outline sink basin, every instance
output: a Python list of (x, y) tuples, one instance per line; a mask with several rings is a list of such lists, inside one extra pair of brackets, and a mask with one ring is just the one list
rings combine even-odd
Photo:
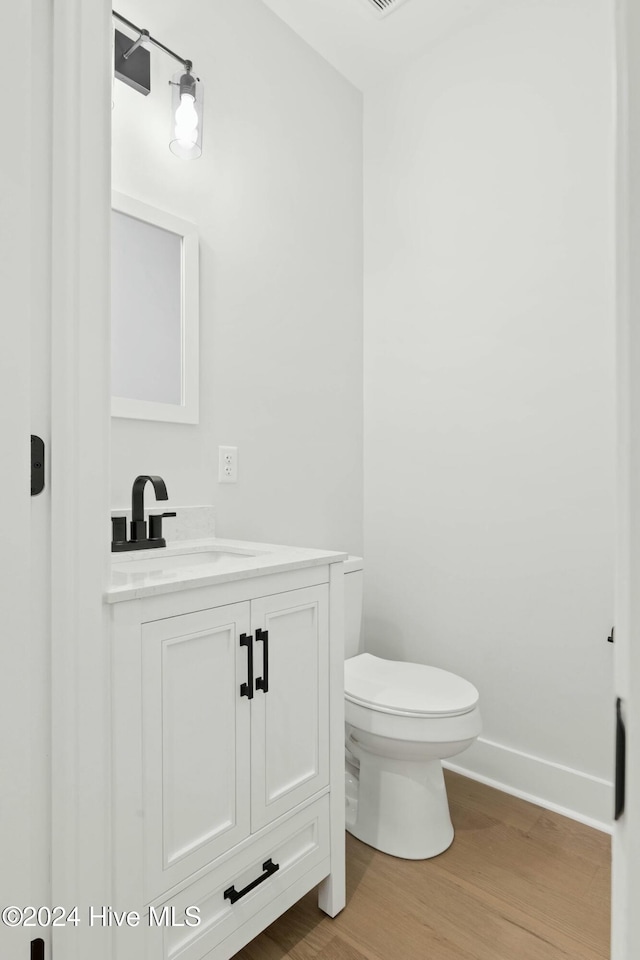
[(230, 552), (222, 550), (212, 550), (196, 552), (187, 554), (168, 555), (160, 550), (157, 557), (134, 558), (124, 557), (113, 558), (112, 565), (118, 572), (126, 574), (171, 572), (172, 570), (205, 566), (220, 565), (223, 561), (226, 566), (232, 565), (234, 561), (243, 561), (256, 555), (248, 552)]

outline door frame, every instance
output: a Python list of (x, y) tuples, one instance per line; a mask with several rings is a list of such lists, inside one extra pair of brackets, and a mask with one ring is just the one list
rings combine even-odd
[[(43, 261), (48, 259), (46, 236), (48, 225), (47, 203), (40, 205), (42, 180), (48, 178), (46, 135), (41, 126), (43, 85), (46, 81), (46, 19), (40, 23), (41, 3), (30, 0), (3, 10), (6, 35), (20, 40), (5, 49), (7, 76), (17, 77), (24, 105), (12, 112), (10, 128), (6, 127), (0, 164), (2, 183), (0, 207), (4, 229), (0, 236), (0, 279), (4, 336), (0, 353), (0, 436), (2, 443), (2, 467), (0, 471), (0, 502), (2, 506), (2, 552), (0, 556), (0, 603), (2, 635), (2, 665), (0, 671), (0, 786), (2, 814), (0, 818), (0, 848), (3, 852), (0, 886), (2, 906), (24, 906), (49, 896), (47, 852), (49, 844), (47, 755), (48, 751), (48, 584), (47, 563), (39, 551), (46, 548), (49, 512), (48, 490), (35, 499), (30, 496), (30, 433), (36, 433), (46, 439), (46, 418), (33, 402), (33, 380), (48, 369), (48, 357), (39, 354), (37, 339), (48, 323), (48, 303), (41, 295)], [(0, 955), (27, 959), (37, 930), (0, 924)]]
[(109, 569), (110, 479), (109, 475), (110, 277), (111, 6), (102, 0), (53, 0), (52, 255), (51, 439), (50, 456), (52, 511), (51, 529), (52, 725), (52, 809), (51, 813), (52, 905), (78, 906), (80, 925), (53, 929), (53, 960), (105, 960), (110, 952), (110, 929), (88, 926), (88, 906), (111, 904), (111, 835), (109, 683), (110, 669), (106, 612), (103, 596)]
[[(52, 904), (110, 904), (109, 657), (103, 596), (109, 565), (109, 275), (111, 8), (100, 0), (53, 0), (52, 355), (50, 478), (52, 509)], [(617, 0), (618, 112), (618, 552), (616, 616), (616, 691), (624, 700), (628, 757), (636, 756), (640, 743), (640, 597), (631, 588), (640, 574), (640, 375), (640, 343), (640, 278), (628, 265), (640, 261), (640, 150), (640, 12), (627, 0)], [(612, 960), (632, 960), (640, 949), (640, 765), (627, 766), (627, 810), (613, 832)], [(23, 572), (4, 582), (10, 601), (5, 622), (18, 630), (28, 597), (24, 576), (29, 559), (16, 531), (27, 514), (22, 490), (28, 479), (28, 463), (17, 458), (15, 471), (4, 477), (3, 490), (11, 509), (13, 570)], [(14, 366), (6, 362), (4, 387), (11, 398), (11, 422), (5, 417), (2, 433), (15, 443), (27, 429), (29, 405), (19, 360), (25, 334), (18, 330), (4, 359), (17, 358)], [(53, 959), (108, 958), (109, 932), (83, 925), (56, 931)], [(10, 315), (20, 317), (28, 308), (29, 296), (15, 297), (20, 282), (29, 290), (28, 257), (17, 269)], [(11, 651), (11, 670), (4, 664), (3, 677), (28, 679), (28, 658), (15, 644)], [(26, 755), (19, 756), (24, 731), (19, 731), (9, 760), (12, 770), (26, 772)], [(19, 221), (11, 235), (17, 250), (28, 251), (29, 228)], [(25, 826), (17, 792), (10, 822)], [(18, 893), (26, 883), (26, 866), (14, 879)], [(23, 26), (33, 34), (27, 11)]]
[(640, 11), (634, 0), (616, 0), (617, 121), (616, 220), (617, 267), (617, 342), (618, 492), (615, 636), (615, 694), (622, 699), (623, 718), (626, 728), (626, 810), (613, 828), (612, 930), (612, 960), (631, 960), (640, 953), (640, 915), (637, 906), (640, 901), (640, 763), (628, 761), (639, 756), (640, 744), (640, 588), (640, 470), (640, 272), (632, 267), (640, 262)]

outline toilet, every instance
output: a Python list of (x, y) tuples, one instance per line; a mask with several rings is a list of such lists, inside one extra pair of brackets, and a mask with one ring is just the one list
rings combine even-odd
[(345, 639), (346, 825), (349, 832), (369, 845), (391, 855), (408, 859), (425, 859), (443, 853), (453, 841), (454, 831), (450, 817), (441, 761), (460, 753), (472, 744), (481, 731), (478, 691), (471, 683), (452, 673), (427, 665), (387, 660), (362, 652), (361, 623), (362, 615), (363, 563), (362, 558), (350, 557), (345, 563)]

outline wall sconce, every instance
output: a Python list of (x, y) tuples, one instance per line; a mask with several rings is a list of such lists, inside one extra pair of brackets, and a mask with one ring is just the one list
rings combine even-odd
[(182, 70), (175, 73), (169, 83), (172, 89), (171, 106), (171, 124), (169, 147), (172, 153), (182, 159), (197, 159), (202, 153), (203, 99), (203, 85), (199, 77), (194, 75), (192, 62), (181, 57), (151, 36), (148, 31), (140, 28), (113, 10), (112, 16), (139, 35), (135, 41), (116, 29), (114, 48), (114, 73), (117, 78), (145, 96), (150, 93), (150, 47), (155, 46), (182, 64)]

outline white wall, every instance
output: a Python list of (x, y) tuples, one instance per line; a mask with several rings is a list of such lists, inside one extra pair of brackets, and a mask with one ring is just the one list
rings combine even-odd
[(586, 817), (607, 819), (612, 760), (612, 648), (605, 640), (612, 622), (613, 472), (614, 468), (612, 218), (613, 194), (612, 45), (609, 6), (604, 0), (515, 0), (456, 33), (384, 87), (365, 95), (365, 527), (367, 648), (373, 653), (435, 664), (467, 676), (480, 689), (487, 742), (459, 757), (460, 766)]
[[(215, 503), (218, 535), (362, 551), (362, 96), (258, 0), (185, 0), (181, 3), (129, 1), (125, 15), (182, 55), (192, 59), (205, 84), (204, 154), (199, 161), (181, 162), (168, 151), (169, 113), (168, 78), (179, 66), (158, 51), (152, 53), (152, 93), (147, 99), (115, 81), (113, 123), (113, 188), (199, 224), (201, 253), (201, 420), (197, 427), (115, 419), (112, 434), (112, 506), (127, 506), (133, 477), (139, 472), (157, 472), (165, 478), (172, 504)], [(239, 446), (239, 484), (217, 485), (217, 444)]]

